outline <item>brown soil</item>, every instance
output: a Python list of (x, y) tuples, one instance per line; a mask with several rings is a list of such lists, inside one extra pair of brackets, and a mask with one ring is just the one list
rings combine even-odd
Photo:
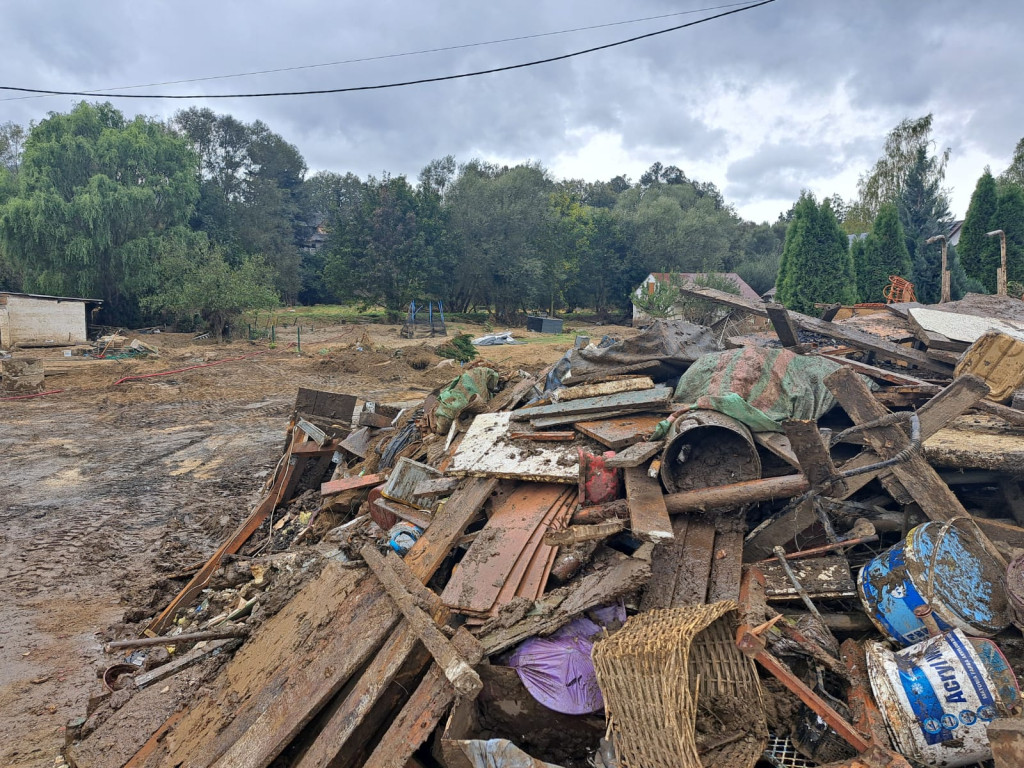
[[(91, 361), (63, 358), (59, 351), (33, 350), (17, 354), (44, 359), (48, 368), (47, 389), (63, 389), (59, 394), (29, 400), (0, 401), (0, 449), (5, 461), (0, 495), (0, 716), (5, 725), (0, 745), (0, 766), (52, 766), (64, 742), (63, 725), (85, 714), (87, 697), (100, 691), (95, 672), (116, 660), (101, 652), (106, 629), (129, 613), (159, 608), (145, 603), (167, 597), (147, 587), (208, 557), (255, 503), (261, 484), (280, 458), (286, 421), (299, 386), (354, 394), (383, 402), (415, 401), (450, 380), (460, 367), (437, 358), (431, 350), (440, 340), (398, 338), (398, 326), (337, 326), (302, 334), (302, 356), (280, 335), (275, 350), (265, 344), (194, 342), (189, 335), (169, 334), (140, 337), (160, 350), (159, 358)], [(560, 358), (564, 345), (540, 343), (482, 349), (487, 359), (500, 369), (537, 369)], [(252, 354), (248, 359), (113, 385), (121, 377), (184, 368)], [(631, 334), (631, 328), (589, 328), (591, 337)], [(540, 337), (523, 330), (516, 338)]]

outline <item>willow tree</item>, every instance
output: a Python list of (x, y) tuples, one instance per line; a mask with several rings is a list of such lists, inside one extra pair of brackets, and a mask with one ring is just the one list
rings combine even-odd
[(129, 323), (139, 318), (139, 298), (158, 288), (157, 245), (166, 232), (187, 225), (198, 195), (195, 154), (162, 123), (139, 116), (130, 121), (110, 105), (79, 103), (69, 114), (54, 113), (32, 128), (25, 142), (15, 191), (0, 208), (0, 243), (8, 257), (24, 276), (24, 288), (35, 292), (103, 298), (108, 323)]

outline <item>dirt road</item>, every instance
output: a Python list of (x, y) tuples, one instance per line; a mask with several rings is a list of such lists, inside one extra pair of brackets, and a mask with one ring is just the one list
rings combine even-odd
[[(299, 386), (347, 392), (382, 401), (416, 400), (451, 378), (456, 369), (442, 364), (424, 345), (438, 342), (399, 340), (394, 326), (343, 327), (302, 333), (303, 356), (281, 344), (276, 350), (239, 343), (221, 346), (171, 334), (145, 338), (162, 350), (154, 360), (74, 362), (47, 383), (65, 392), (40, 399), (0, 403), (0, 453), (3, 469), (0, 490), (0, 717), (0, 765), (14, 768), (52, 766), (63, 743), (63, 725), (84, 713), (88, 697), (100, 691), (95, 672), (110, 662), (103, 655), (100, 634), (138, 604), (150, 582), (206, 558), (255, 503), (260, 484), (280, 457), (286, 421)], [(535, 368), (559, 358), (565, 345), (537, 343), (523, 346), (491, 348), (485, 352), (503, 367)], [(199, 365), (261, 351), (253, 358), (112, 386), (122, 376)]]

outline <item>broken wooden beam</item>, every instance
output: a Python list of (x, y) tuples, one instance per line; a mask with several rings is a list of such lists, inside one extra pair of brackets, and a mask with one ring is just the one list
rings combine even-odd
[(653, 389), (656, 383), (650, 377), (644, 376), (599, 383), (565, 387), (556, 390), (550, 395), (553, 403), (565, 402), (582, 399), (602, 397), (621, 393)]
[(797, 329), (789, 315), (787, 310), (782, 304), (768, 303), (765, 306), (768, 317), (780, 341), (784, 347), (790, 348), (798, 346), (800, 343)]
[(638, 442), (622, 450), (613, 457), (607, 458), (604, 464), (608, 467), (633, 468), (645, 463), (661, 451), (664, 446), (663, 442)]
[(621, 532), (625, 527), (624, 520), (614, 519), (591, 525), (583, 525), (573, 526), (560, 530), (551, 530), (544, 534), (543, 543), (549, 546), (569, 546), (583, 542), (601, 540)]
[[(882, 338), (855, 328), (838, 324), (790, 311), (789, 316), (793, 323), (801, 329), (830, 337), (869, 352), (874, 352), (880, 356), (918, 366), (923, 369), (951, 376), (953, 371), (952, 366), (933, 360), (922, 352), (890, 342)], [(769, 316), (765, 304), (713, 289), (707, 288), (682, 288), (681, 293), (709, 300), (719, 304), (767, 318)]]
[[(405, 768), (413, 754), (426, 740), (434, 730), (455, 699), (455, 692), (449, 684), (441, 667), (436, 663), (431, 666), (426, 675), (386, 731), (362, 767), (367, 768)], [(478, 664), (483, 658), (483, 650), (480, 643), (462, 626), (456, 633), (451, 643), (456, 653), (472, 665)]]
[(645, 441), (648, 435), (652, 434), (664, 416), (660, 414), (637, 413), (639, 414), (621, 414), (614, 417), (607, 413), (599, 420), (577, 421), (573, 425), (576, 430), (613, 450), (618, 451), (636, 443)]
[(514, 440), (530, 440), (542, 442), (568, 442), (573, 441), (576, 437), (575, 431), (552, 431), (548, 432), (526, 431), (509, 432), (508, 438)]
[(386, 475), (374, 473), (369, 475), (335, 479), (321, 484), (321, 496), (326, 496), (335, 495), (347, 491), (373, 487), (379, 485), (387, 480)]
[(381, 583), (417, 636), (433, 657), (460, 696), (476, 697), (482, 688), (482, 682), (477, 674), (422, 608), (418, 606), (415, 598), (405, 587), (395, 570), (406, 568), (405, 563), (397, 557), (388, 562), (377, 551), (375, 545), (367, 544), (359, 553)]
[(512, 412), (512, 420), (517, 421), (531, 420), (544, 417), (555, 416), (581, 415), (611, 411), (626, 410), (624, 411), (643, 410), (649, 407), (666, 403), (671, 399), (672, 390), (666, 387), (657, 387), (652, 389), (619, 393), (605, 396), (581, 399), (522, 409)]
[(627, 467), (624, 474), (627, 500), (630, 516), (630, 525), (633, 535), (644, 541), (658, 542), (673, 539), (672, 526), (660, 482), (657, 478), (652, 478), (645, 467)]

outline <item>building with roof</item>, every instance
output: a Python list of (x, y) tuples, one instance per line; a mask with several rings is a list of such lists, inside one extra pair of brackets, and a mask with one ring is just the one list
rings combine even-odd
[(59, 346), (79, 344), (87, 342), (87, 307), (93, 311), (102, 305), (102, 300), (52, 296), (0, 291), (0, 348), (44, 346)]

